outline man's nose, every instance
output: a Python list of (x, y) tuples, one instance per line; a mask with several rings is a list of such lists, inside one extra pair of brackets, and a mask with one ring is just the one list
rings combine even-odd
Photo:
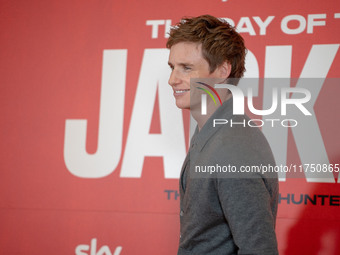
[(172, 70), (172, 72), (171, 73), (168, 81), (169, 85), (174, 86), (180, 83), (181, 80), (176, 70)]

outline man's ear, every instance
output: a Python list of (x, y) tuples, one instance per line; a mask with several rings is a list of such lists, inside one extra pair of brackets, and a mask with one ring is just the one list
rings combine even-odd
[(221, 78), (226, 78), (224, 79), (228, 78), (231, 72), (231, 64), (227, 61), (226, 61), (220, 66), (219, 67), (219, 74)]

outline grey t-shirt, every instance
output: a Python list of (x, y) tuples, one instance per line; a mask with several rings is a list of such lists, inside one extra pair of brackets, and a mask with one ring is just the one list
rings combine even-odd
[(200, 132), (196, 131), (192, 139), (189, 151), (182, 168), (180, 182), (180, 239), (178, 255), (198, 254), (211, 255), (248, 254), (270, 255), (278, 254), (275, 230), (275, 224), (278, 202), (278, 183), (277, 174), (248, 173), (239, 175), (225, 172), (219, 174), (197, 173), (197, 169), (204, 170), (204, 166), (234, 166), (238, 169), (245, 166), (276, 165), (272, 153), (267, 141), (261, 131), (256, 127), (245, 127), (241, 124), (235, 125), (220, 125), (213, 127), (212, 119), (223, 119), (232, 120), (236, 123), (247, 123), (249, 119), (246, 115), (236, 116), (232, 114), (232, 98), (219, 107), (202, 128)]

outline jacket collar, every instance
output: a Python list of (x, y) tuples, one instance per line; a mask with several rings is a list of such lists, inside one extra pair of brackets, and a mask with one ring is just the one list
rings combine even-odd
[(202, 131), (198, 131), (198, 126), (197, 126), (194, 134), (191, 141), (190, 146), (192, 148), (194, 148), (200, 151), (202, 150), (204, 146), (207, 142), (223, 125), (219, 125), (215, 127), (213, 127), (213, 123), (214, 119), (225, 119), (229, 120), (232, 118), (233, 114), (233, 99), (232, 97), (228, 100), (224, 101), (222, 105), (213, 113), (204, 125), (201, 130)]

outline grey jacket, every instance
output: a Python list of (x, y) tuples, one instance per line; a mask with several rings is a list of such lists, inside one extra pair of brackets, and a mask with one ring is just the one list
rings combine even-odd
[[(233, 116), (232, 111), (232, 98), (217, 109), (199, 132), (196, 131), (192, 139), (189, 151), (182, 168), (180, 182), (180, 238), (178, 255), (192, 254), (197, 255), (203, 254), (208, 255), (251, 254), (267, 255), (278, 254), (275, 230), (275, 224), (278, 202), (278, 183), (277, 174), (247, 173), (233, 173), (225, 172), (211, 174), (203, 171), (204, 166), (235, 166), (238, 172), (244, 166), (276, 165), (270, 148), (262, 132), (256, 127), (237, 125), (220, 125), (213, 127), (212, 123), (213, 119), (222, 119), (233, 120), (239, 123), (248, 122), (249, 118), (245, 116)], [(198, 172), (199, 168), (203, 172)]]

